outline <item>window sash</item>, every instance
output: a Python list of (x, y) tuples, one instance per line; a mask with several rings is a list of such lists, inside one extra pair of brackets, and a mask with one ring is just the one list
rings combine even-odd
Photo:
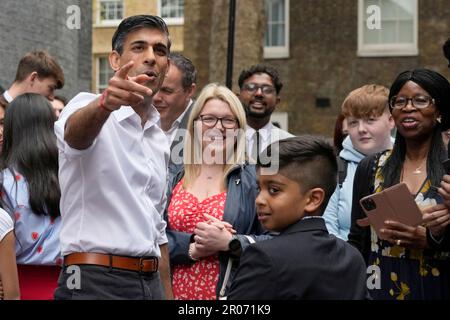
[(109, 62), (108, 57), (98, 57), (97, 60), (97, 92), (100, 93), (104, 91), (107, 87), (110, 79), (111, 79), (114, 74), (114, 72), (111, 68)]
[(264, 43), (264, 58), (268, 59), (275, 58), (289, 58), (289, 11), (290, 5), (289, 0), (265, 0), (267, 20), (267, 25)]
[(164, 19), (167, 24), (172, 25), (177, 25), (184, 24), (184, 0), (158, 0), (158, 14)]
[(118, 23), (123, 19), (124, 15), (124, 9), (123, 0), (99, 0), (98, 17), (98, 24), (105, 24)]
[[(418, 54), (418, 0), (359, 0), (358, 21), (358, 56), (413, 56)], [(381, 30), (369, 30), (367, 26), (367, 20), (369, 16), (365, 10), (371, 5), (378, 5), (381, 9)], [(409, 2), (409, 6), (403, 6), (403, 11), (401, 3)]]

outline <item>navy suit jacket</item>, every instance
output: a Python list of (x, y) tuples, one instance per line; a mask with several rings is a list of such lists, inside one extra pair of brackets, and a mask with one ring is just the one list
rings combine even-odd
[(322, 217), (304, 219), (292, 225), (272, 239), (250, 245), (242, 254), (240, 264), (230, 288), (228, 299), (294, 300), (299, 299), (321, 300), (326, 299), (369, 299), (366, 283), (366, 266), (361, 254), (352, 246), (328, 233)]

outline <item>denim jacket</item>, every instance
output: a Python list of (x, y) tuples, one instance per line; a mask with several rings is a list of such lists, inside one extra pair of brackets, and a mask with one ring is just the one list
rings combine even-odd
[[(255, 165), (238, 165), (231, 170), (227, 178), (228, 184), (226, 201), (224, 210), (223, 221), (229, 222), (237, 232), (237, 237), (241, 244), (242, 250), (250, 244), (250, 239), (245, 236), (249, 236), (255, 241), (269, 240), (272, 236), (265, 232), (257, 219), (255, 201), (257, 194), (256, 174)], [(167, 228), (166, 233), (169, 241), (170, 259), (170, 264), (191, 264), (195, 262), (189, 258), (188, 253), (189, 245), (193, 235), (189, 233), (175, 231), (171, 230), (168, 220), (168, 210), (171, 200), (172, 191), (185, 174), (182, 168), (178, 173), (169, 178), (170, 179), (167, 191), (167, 205), (164, 213), (164, 217), (167, 223)], [(229, 258), (233, 257), (230, 280), (236, 270), (239, 262), (239, 257), (230, 255), (230, 252), (219, 252), (220, 270), (217, 288), (217, 295), (219, 295), (219, 291), (222, 286)], [(231, 281), (227, 281), (227, 292)]]

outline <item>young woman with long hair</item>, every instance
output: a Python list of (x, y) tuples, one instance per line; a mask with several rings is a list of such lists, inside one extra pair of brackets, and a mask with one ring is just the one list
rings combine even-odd
[(53, 130), (55, 115), (49, 102), (42, 95), (26, 93), (16, 98), (8, 107), (5, 115), (3, 148), (0, 158), (0, 180), (2, 188), (1, 203), (4, 210), (8, 212), (14, 223), (14, 233), (16, 237), (16, 255), (18, 267), (21, 295), (21, 299), (51, 299), (56, 286), (61, 264), (59, 241), (59, 232), (61, 219), (59, 206), (60, 194), (58, 179), (58, 152), (56, 142), (56, 137)]

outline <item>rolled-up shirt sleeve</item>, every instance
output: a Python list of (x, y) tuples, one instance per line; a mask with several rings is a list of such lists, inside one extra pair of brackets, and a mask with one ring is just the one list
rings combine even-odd
[(60, 152), (64, 154), (67, 159), (77, 158), (83, 155), (91, 150), (95, 144), (97, 139), (95, 139), (93, 144), (89, 148), (82, 150), (75, 149), (71, 147), (67, 143), (64, 138), (66, 124), (71, 115), (72, 115), (77, 111), (85, 107), (92, 101), (98, 97), (98, 95), (87, 93), (80, 93), (71, 100), (68, 104), (63, 110), (61, 114), (59, 119), (55, 122), (54, 127), (54, 131), (57, 138), (57, 145)]

